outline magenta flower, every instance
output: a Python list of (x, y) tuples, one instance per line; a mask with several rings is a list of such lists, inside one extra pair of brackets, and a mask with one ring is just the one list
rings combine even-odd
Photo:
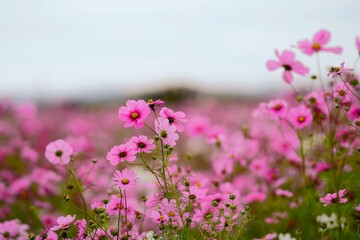
[(311, 124), (313, 118), (311, 110), (306, 107), (307, 106), (301, 105), (300, 106), (292, 108), (289, 113), (287, 117), (290, 123), (292, 123), (295, 128), (300, 129), (301, 129)]
[(148, 139), (147, 136), (141, 135), (138, 137), (132, 137), (130, 141), (134, 144), (135, 148), (135, 149), (138, 153), (142, 152), (149, 153), (154, 149), (157, 147), (153, 144), (154, 142), (154, 140), (152, 139)]
[(125, 128), (129, 128), (129, 127), (133, 126), (137, 129), (141, 128), (144, 124), (144, 122), (149, 115), (150, 113), (150, 109), (147, 103), (143, 100), (139, 100), (137, 101), (133, 100), (129, 100), (126, 102), (126, 106), (127, 107), (123, 106), (119, 109), (119, 111), (118, 115), (121, 120), (125, 122), (124, 125)]
[(1, 240), (10, 239), (18, 239), (22, 240), (29, 239), (26, 231), (30, 228), (29, 227), (27, 224), (21, 224), (20, 220), (18, 219), (15, 219), (6, 221), (0, 223), (0, 238)]
[(116, 186), (124, 190), (126, 190), (131, 188), (136, 185), (137, 180), (137, 176), (135, 172), (126, 168), (125, 169), (121, 171), (117, 170), (115, 171), (113, 179), (115, 182)]
[(160, 110), (159, 115), (160, 115), (159, 119), (161, 120), (168, 119), (170, 125), (174, 125), (176, 127), (177, 131), (182, 132), (184, 129), (183, 125), (181, 124), (186, 122), (185, 115), (185, 113), (181, 111), (174, 112), (174, 111), (168, 108), (164, 107)]
[(334, 84), (333, 90), (333, 94), (334, 98), (340, 99), (338, 100), (342, 103), (352, 102), (351, 101), (352, 94), (351, 91), (348, 89), (352, 89), (352, 86), (346, 86), (344, 82), (340, 82), (335, 85)]
[(348, 192), (344, 189), (338, 191), (339, 199), (338, 201), (337, 197), (337, 193), (329, 193), (324, 196), (326, 197), (320, 198), (320, 201), (323, 203), (325, 204), (323, 206), (325, 207), (334, 203), (338, 203), (336, 202), (342, 203), (346, 203), (348, 200), (345, 198), (341, 198)]
[(111, 165), (114, 166), (118, 165), (120, 162), (129, 161), (134, 161), (136, 158), (136, 152), (134, 148), (134, 144), (130, 143), (132, 144), (127, 143), (129, 144), (123, 144), (116, 146), (112, 147), (112, 149), (107, 154), (106, 159), (109, 160)]
[(71, 147), (69, 143), (61, 139), (49, 143), (46, 147), (45, 156), (50, 163), (56, 164), (65, 165), (69, 163), (70, 161), (70, 157), (73, 152), (73, 148)]
[(57, 223), (58, 225), (52, 227), (50, 230), (55, 231), (59, 230), (60, 229), (67, 229), (70, 225), (75, 219), (76, 215), (72, 216), (71, 215), (67, 215), (66, 217), (61, 216), (57, 218)]
[(330, 40), (331, 34), (329, 31), (325, 30), (319, 30), (313, 37), (312, 41), (306, 40), (304, 40), (298, 41), (298, 46), (301, 50), (304, 53), (310, 56), (314, 53), (322, 51), (327, 52), (331, 52), (337, 54), (341, 54), (342, 52), (342, 48), (340, 47), (325, 47), (325, 46)]
[(159, 123), (155, 119), (155, 130), (156, 132), (162, 140), (164, 144), (167, 144), (171, 146), (175, 146), (176, 144), (176, 140), (180, 139), (179, 138), (179, 136), (176, 132), (176, 127), (172, 125), (169, 124), (169, 120), (167, 119), (163, 119), (165, 120), (160, 120)]
[(359, 55), (360, 55), (360, 37), (358, 36), (357, 35), (355, 42)]
[(266, 64), (267, 68), (269, 71), (273, 71), (279, 68), (279, 67), (283, 67), (284, 71), (282, 77), (285, 82), (289, 84), (293, 82), (293, 77), (292, 72), (294, 72), (298, 74), (303, 76), (307, 74), (310, 70), (301, 63), (302, 62), (296, 61), (295, 60), (295, 55), (292, 51), (286, 50), (285, 50), (280, 54), (276, 49), (274, 54), (278, 57), (279, 61), (275, 60), (268, 60)]

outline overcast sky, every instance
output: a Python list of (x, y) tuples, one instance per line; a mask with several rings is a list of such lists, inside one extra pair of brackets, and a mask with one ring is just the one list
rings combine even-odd
[[(332, 34), (331, 45), (344, 47), (343, 55), (322, 54), (323, 67), (338, 64), (343, 60), (352, 65), (357, 56), (354, 40), (360, 33), (360, 0), (310, 0), (292, 1), (286, 0), (216, 1), (204, 0), (178, 1), (150, 1), (58, 0), (7, 1), (0, 0), (0, 97), (9, 97), (17, 99), (41, 98), (46, 99), (61, 99), (111, 95), (121, 96), (149, 91), (164, 86), (187, 86), (211, 92), (236, 93), (261, 93), (287, 87), (281, 80), (281, 71), (267, 72), (265, 65), (266, 60), (274, 57), (274, 49), (290, 49), (298, 40), (311, 38), (316, 31), (322, 28), (330, 30)], [(315, 60), (297, 52), (297, 57), (315, 72)], [(295, 78), (296, 85), (308, 80), (302, 78)]]

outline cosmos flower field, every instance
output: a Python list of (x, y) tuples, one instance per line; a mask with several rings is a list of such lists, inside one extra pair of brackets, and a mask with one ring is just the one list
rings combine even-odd
[[(257, 102), (242, 102), (234, 100), (197, 99), (169, 102), (164, 99), (129, 99), (113, 105), (95, 106), (17, 104), (5, 99), (0, 102), (0, 239), (220, 239), (277, 239), (281, 240), (308, 239), (360, 239), (360, 86), (355, 64), (346, 59), (329, 68), (325, 58), (330, 54), (341, 54), (344, 49), (331, 41), (331, 33), (326, 30), (320, 30), (307, 39), (301, 40), (290, 50), (277, 50), (263, 66), (289, 86), (289, 91), (273, 99)], [(297, 59), (301, 54), (314, 59), (314, 66), (306, 66)], [(295, 89), (293, 81), (307, 81), (310, 89)], [(355, 38), (358, 51), (353, 55), (360, 57), (360, 38)]]

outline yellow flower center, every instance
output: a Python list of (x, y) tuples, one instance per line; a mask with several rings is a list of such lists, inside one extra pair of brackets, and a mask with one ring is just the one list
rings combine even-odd
[(133, 112), (131, 115), (131, 116), (133, 119), (137, 119), (139, 116), (140, 115), (136, 112)]
[(305, 121), (305, 117), (303, 116), (299, 116), (297, 120), (298, 120), (299, 123), (303, 123)]
[(171, 217), (175, 217), (175, 213), (171, 211), (167, 214)]
[(312, 49), (316, 51), (319, 51), (321, 49), (321, 45), (319, 43), (315, 43), (312, 45)]
[(121, 181), (122, 184), (125, 185), (129, 184), (129, 179), (125, 178), (124, 177)]

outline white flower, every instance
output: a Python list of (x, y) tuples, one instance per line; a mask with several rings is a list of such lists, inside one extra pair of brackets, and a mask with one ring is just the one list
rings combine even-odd
[(154, 232), (152, 231), (148, 231), (146, 234), (146, 239), (149, 240), (155, 240), (154, 236)]
[[(325, 214), (324, 214), (317, 216), (316, 221), (320, 223), (321, 224), (325, 224), (326, 226), (325, 230), (329, 229), (333, 229), (339, 227), (337, 219), (337, 215), (334, 213), (333, 212), (330, 216), (330, 217)], [(346, 220), (343, 216), (340, 220), (341, 222), (341, 227), (345, 227), (345, 224)], [(319, 231), (322, 231), (322, 229), (319, 229)]]
[(296, 240), (296, 238), (292, 238), (291, 234), (289, 233), (280, 233), (278, 236), (279, 240)]

